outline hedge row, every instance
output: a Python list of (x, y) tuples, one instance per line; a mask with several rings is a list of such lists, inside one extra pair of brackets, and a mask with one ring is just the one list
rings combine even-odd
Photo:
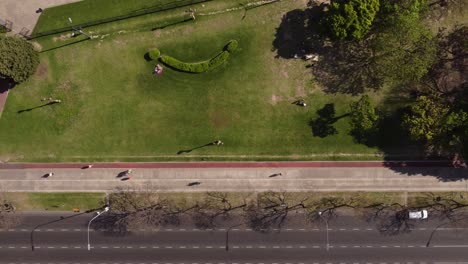
[(209, 60), (195, 63), (188, 63), (180, 61), (168, 55), (164, 55), (160, 56), (160, 60), (165, 64), (171, 67), (181, 71), (195, 73), (202, 73), (219, 66), (223, 64), (228, 60), (230, 53), (237, 49), (238, 43), (236, 40), (231, 40), (224, 48), (224, 50)]
[(148, 55), (150, 59), (155, 60), (159, 58), (160, 57), (160, 53), (159, 49), (155, 48), (155, 49), (149, 51), (148, 54)]

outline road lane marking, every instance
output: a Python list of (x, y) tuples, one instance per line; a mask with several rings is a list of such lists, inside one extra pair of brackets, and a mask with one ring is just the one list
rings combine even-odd
[(439, 248), (451, 248), (449, 247), (458, 248), (464, 248), (468, 247), (468, 245), (435, 245), (432, 247)]

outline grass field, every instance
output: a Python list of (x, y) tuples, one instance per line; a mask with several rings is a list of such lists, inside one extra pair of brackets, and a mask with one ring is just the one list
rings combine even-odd
[(74, 209), (79, 209), (83, 211), (102, 207), (105, 202), (105, 193), (22, 193), (18, 192), (12, 193), (6, 193), (2, 193), (2, 198), (9, 200), (18, 208), (16, 209), (21, 211), (36, 210), (65, 211), (71, 211)]
[[(325, 94), (314, 84), (312, 76), (302, 60), (276, 58), (271, 46), (284, 13), (296, 8), (305, 8), (305, 1), (284, 1), (250, 10), (244, 18), (244, 10), (202, 17), (193, 22), (150, 32), (130, 32), (105, 36), (47, 52), (41, 54), (41, 63), (35, 76), (11, 91), (0, 124), (1, 160), (31, 161), (134, 160), (213, 159), (217, 160), (316, 159), (381, 159), (378, 149), (355, 143), (349, 132), (348, 117), (339, 118), (333, 125), (339, 133), (322, 138), (313, 136), (308, 122), (317, 117), (317, 111), (329, 103), (335, 104), (336, 116), (346, 115), (350, 101), (356, 99), (344, 94)], [(143, 55), (150, 49), (156, 47), (166, 54), (184, 61), (200, 61), (211, 57), (222, 49), (223, 45), (230, 39), (239, 40), (239, 50), (231, 56), (226, 65), (204, 74), (191, 74), (174, 71), (166, 67), (161, 77), (156, 77), (151, 73), (155, 63), (146, 61)], [(178, 156), (177, 151), (190, 149), (218, 139), (225, 141), (222, 147), (203, 147)], [(17, 112), (44, 104), (39, 99), (50, 96), (61, 99), (63, 103), (41, 107), (29, 111)], [(299, 107), (290, 103), (301, 98), (307, 99), (308, 107)]]
[[(41, 15), (34, 29), (34, 33), (39, 33), (57, 29), (101, 20), (120, 16), (129, 15), (136, 12), (139, 12), (143, 9), (174, 6), (180, 4), (195, 2), (190, 0), (180, 0), (176, 1), (172, 0), (134, 0), (130, 1), (126, 0), (86, 0), (64, 5), (45, 9)], [(72, 18), (72, 23), (69, 22), (68, 18)]]

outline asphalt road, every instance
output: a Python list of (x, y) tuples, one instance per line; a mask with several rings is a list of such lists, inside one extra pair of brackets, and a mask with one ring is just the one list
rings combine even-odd
[[(383, 235), (376, 230), (375, 224), (365, 222), (349, 216), (343, 216), (329, 222), (329, 249), (327, 250), (326, 228), (324, 223), (317, 223), (313, 225), (306, 225), (300, 220), (293, 220), (285, 225), (281, 230), (274, 230), (268, 233), (259, 233), (242, 226), (231, 228), (227, 239), (227, 231), (232, 223), (209, 230), (201, 230), (189, 225), (158, 227), (160, 228), (133, 229), (123, 235), (108, 231), (91, 231), (91, 250), (87, 251), (87, 223), (92, 215), (86, 214), (43, 226), (33, 232), (34, 251), (31, 250), (31, 231), (36, 225), (59, 219), (67, 213), (50, 213), (48, 214), (28, 214), (22, 217), (22, 223), (8, 229), (0, 229), (0, 263), (130, 263), (187, 264), (252, 263), (375, 263), (434, 263), (439, 262), (468, 263), (468, 226), (441, 226), (435, 233), (433, 228), (441, 224), (436, 221), (420, 222), (415, 220), (413, 229), (410, 233), (393, 236)], [(426, 246), (432, 234), (430, 245)]]

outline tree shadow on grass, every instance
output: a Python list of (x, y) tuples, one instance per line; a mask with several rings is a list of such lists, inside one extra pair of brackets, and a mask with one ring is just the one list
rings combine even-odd
[(328, 103), (323, 108), (318, 110), (317, 113), (319, 117), (317, 119), (309, 121), (309, 126), (311, 127), (313, 136), (324, 138), (328, 136), (333, 135), (338, 133), (336, 128), (332, 125), (340, 119), (349, 115), (350, 114), (346, 114), (336, 117), (335, 108), (333, 103)]
[(320, 27), (317, 27), (324, 9), (326, 5), (314, 6), (308, 4), (309, 8), (304, 10), (298, 9), (287, 12), (283, 17), (280, 25), (276, 30), (272, 51), (276, 51), (276, 58), (284, 58), (288, 59), (293, 58), (297, 55), (301, 57), (305, 54), (312, 52), (319, 47), (323, 46), (323, 38), (319, 37), (321, 36)]
[(314, 62), (307, 66), (311, 71), (317, 81), (324, 87), (324, 91), (330, 93), (340, 93), (358, 94), (368, 89), (375, 89), (380, 88), (383, 82), (383, 75), (378, 70), (374, 63), (373, 54), (366, 41), (359, 42), (351, 41), (330, 41), (327, 37), (323, 26), (320, 22), (327, 5), (322, 3), (321, 5), (317, 5), (309, 4), (305, 10), (296, 9), (285, 14), (279, 26), (276, 30), (275, 38), (273, 42), (273, 50), (278, 54), (275, 56), (288, 59), (295, 58), (304, 58), (304, 54), (313, 54), (318, 56), (318, 61)]

